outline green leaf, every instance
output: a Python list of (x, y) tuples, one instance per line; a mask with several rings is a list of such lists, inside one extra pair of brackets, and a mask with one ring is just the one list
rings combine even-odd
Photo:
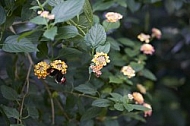
[(114, 119), (110, 120), (105, 120), (104, 122), (105, 126), (119, 126), (118, 120), (112, 120)]
[(37, 107), (29, 107), (31, 106), (27, 107), (28, 115), (32, 117), (34, 119), (38, 119), (39, 118), (39, 114), (37, 109), (35, 108)]
[(7, 37), (2, 48), (5, 52), (34, 52), (38, 51), (38, 50), (35, 45), (30, 42), (27, 38), (24, 38), (19, 41), (18, 40), (19, 36), (17, 35), (13, 35), (8, 37)]
[(56, 39), (60, 40), (61, 39), (67, 39), (72, 38), (78, 35), (79, 35), (78, 30), (75, 26), (64, 26), (60, 28), (58, 28), (58, 36), (57, 34)]
[(60, 4), (65, 1), (63, 0), (48, 0), (48, 4), (52, 6), (55, 6)]
[(41, 42), (37, 47), (39, 51), (36, 53), (36, 55), (38, 58), (42, 58), (47, 56), (48, 54), (48, 49), (47, 42)]
[(18, 96), (17, 92), (13, 89), (7, 86), (3, 85), (1, 87), (1, 92), (4, 98), (8, 99), (9, 100), (14, 100), (12, 101), (17, 100)]
[(117, 0), (117, 2), (120, 6), (127, 7), (127, 5), (126, 0)]
[(118, 51), (120, 50), (120, 46), (119, 48), (120, 45), (116, 40), (110, 37), (107, 38), (107, 43), (108, 41), (111, 45), (111, 48)]
[(123, 80), (122, 79), (117, 77), (118, 76), (109, 76), (109, 83), (112, 83), (119, 84), (123, 83)]
[(51, 27), (51, 28), (46, 30), (43, 35), (47, 38), (53, 41), (55, 36), (57, 35), (57, 27), (55, 26), (56, 27)]
[(32, 23), (40, 25), (46, 25), (48, 21), (47, 19), (40, 16), (36, 16), (38, 17), (35, 17), (29, 21)]
[(100, 114), (102, 109), (98, 107), (92, 107), (90, 108), (82, 115), (81, 120), (82, 121), (88, 120), (97, 116)]
[(132, 104), (124, 104), (124, 108), (129, 112), (130, 112), (134, 109)]
[(102, 25), (98, 24), (95, 24), (89, 31), (86, 35), (85, 37), (85, 41), (87, 45), (93, 47), (91, 48), (96, 48), (96, 47), (105, 43), (106, 39), (106, 33)]
[(101, 45), (96, 48), (96, 52), (100, 52), (109, 53), (110, 49), (110, 44), (111, 43), (107, 42), (103, 45)]
[(4, 9), (0, 4), (0, 25), (4, 23), (6, 20), (6, 14)]
[(143, 69), (144, 67), (144, 65), (139, 63), (131, 62), (130, 65), (133, 69), (137, 72)]
[(130, 112), (131, 113), (126, 113), (125, 116), (133, 118), (137, 120), (139, 120), (143, 122), (147, 122), (146, 121), (141, 115), (138, 115), (138, 113), (134, 113)]
[(12, 118), (19, 119), (19, 112), (14, 108), (9, 107), (2, 105), (0, 106), (2, 107), (4, 112), (8, 118)]
[[(82, 54), (82, 52), (74, 48), (65, 47), (63, 48), (59, 51), (59, 55), (57, 56), (71, 59), (72, 57), (75, 58), (78, 57), (76, 58), (80, 58), (80, 57)], [(76, 57), (74, 57), (74, 56), (75, 56)]]
[(130, 57), (132, 57), (136, 56), (141, 52), (138, 50), (133, 49), (127, 48), (124, 50), (126, 54)]
[(143, 69), (141, 72), (143, 76), (151, 80), (156, 81), (157, 80), (155, 76), (152, 72), (147, 69)]
[(105, 19), (103, 22), (103, 25), (106, 30), (106, 32), (112, 30), (112, 29), (116, 29), (120, 27), (120, 21), (115, 22), (111, 23), (113, 22), (107, 22)]
[(111, 105), (111, 101), (106, 99), (98, 99), (92, 102), (92, 106), (101, 107), (107, 107)]
[(76, 90), (85, 94), (89, 94), (94, 95), (96, 94), (96, 90), (94, 88), (90, 87), (91, 86), (86, 84), (82, 84), (74, 88)]
[(116, 93), (110, 93), (110, 95), (114, 98), (118, 100), (122, 98), (122, 96), (120, 94)]
[(90, 25), (91, 27), (93, 23), (93, 13), (90, 2), (88, 1), (90, 0), (85, 0), (84, 7), (83, 6), (84, 13)]
[(115, 103), (117, 104), (114, 104), (114, 108), (119, 111), (123, 111), (124, 109), (124, 108), (123, 104), (119, 103)]
[(144, 111), (151, 110), (149, 108), (142, 106), (144, 105), (140, 105), (130, 104), (134, 107), (132, 108), (136, 110)]
[(53, 14), (55, 15), (55, 23), (68, 21), (69, 20), (76, 16), (80, 13), (82, 9), (84, 4), (84, 0), (68, 0), (66, 1), (61, 3), (57, 5), (53, 8), (52, 13)]
[(136, 0), (127, 0), (127, 4), (131, 12), (135, 12), (135, 11), (139, 10), (139, 9), (141, 5), (140, 3), (136, 2), (134, 1)]
[(133, 47), (135, 46), (135, 43), (131, 40), (127, 38), (119, 38), (118, 41), (122, 44), (126, 46)]
[(99, 1), (94, 4), (93, 5), (93, 12), (103, 10), (105, 10), (111, 7), (112, 6), (114, 2), (112, 1), (105, 2), (101, 1)]

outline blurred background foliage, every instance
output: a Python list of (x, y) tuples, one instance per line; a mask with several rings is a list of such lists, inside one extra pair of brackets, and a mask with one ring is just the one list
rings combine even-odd
[[(145, 123), (138, 120), (128, 120), (128, 126), (169, 126), (167, 125), (176, 126), (183, 126), (190, 125), (190, 104), (189, 100), (190, 92), (190, 54), (190, 8), (190, 0), (90, 0), (94, 14), (101, 18), (99, 19), (94, 15), (94, 20), (98, 22), (104, 20), (104, 15), (106, 12), (113, 11), (121, 13), (124, 17), (120, 22), (121, 26), (115, 31), (113, 30), (109, 31), (110, 41), (113, 42), (112, 46), (113, 50), (111, 50), (110, 55), (116, 55), (115, 51), (119, 50), (117, 43), (114, 47), (114, 38), (125, 37), (137, 42), (137, 35), (142, 32), (145, 33), (150, 34), (153, 27), (159, 28), (162, 32), (162, 38), (159, 40), (153, 40), (152, 43), (154, 46), (156, 51), (152, 56), (148, 56), (146, 66), (158, 79), (154, 82), (140, 78), (140, 79), (145, 87), (148, 89), (149, 95), (147, 99), (151, 99), (151, 104), (153, 108), (153, 113), (151, 117), (147, 117), (147, 122)], [(20, 91), (21, 84), (25, 77), (23, 74), (27, 72), (24, 66), (25, 62), (25, 56), (23, 53), (19, 58), (10, 54), (4, 56), (1, 51), (0, 70), (1, 78), (6, 78), (7, 74), (10, 78), (5, 82), (11, 82), (11, 86)], [(1, 1), (0, 12), (5, 11), (1, 8), (5, 7), (8, 12), (6, 22), (9, 22), (4, 27), (8, 28), (17, 18), (24, 21), (30, 19), (36, 14), (29, 9), (33, 3), (33, 0), (7, 0)], [(66, 50), (62, 50), (61, 54), (70, 58), (70, 54), (78, 55), (78, 58), (73, 56), (73, 63), (71, 59), (69, 64), (75, 66), (69, 70), (71, 72), (67, 79), (68, 80), (72, 80), (76, 79), (78, 83), (83, 82), (89, 77), (80, 77), (83, 75), (88, 73), (88, 71), (83, 71), (84, 68), (77, 69), (77, 67), (87, 63), (89, 56), (85, 53), (69, 48)], [(61, 99), (67, 103), (64, 107), (70, 112), (70, 116), (77, 117), (79, 114), (84, 112), (80, 98), (78, 101), (77, 98), (72, 95), (67, 98), (67, 102), (64, 95), (60, 95)], [(36, 91), (42, 93), (46, 92), (42, 88), (40, 83), (31, 87), (30, 91), (31, 97), (25, 100), (29, 102), (31, 98), (38, 102), (37, 108), (41, 109), (41, 112), (47, 112), (47, 106), (50, 108), (48, 103), (39, 104), (47, 97), (48, 93), (45, 93), (44, 97), (36, 97)], [(37, 118), (41, 115), (36, 113), (36, 109), (32, 107), (32, 103), (28, 103), (27, 108), (31, 115), (33, 115), (33, 119), (26, 120), (26, 124), (35, 125), (43, 125), (33, 120)], [(21, 25), (14, 24), (13, 26), (17, 33), (30, 30), (34, 28), (33, 24), (27, 24)], [(75, 116), (75, 108), (71, 110), (74, 106), (72, 102), (73, 99), (76, 99), (78, 105), (82, 110)], [(117, 56), (115, 56), (112, 64), (107, 68), (110, 72), (114, 65), (121, 66), (125, 63), (117, 62)], [(103, 84), (102, 80), (92, 78), (94, 82), (99, 83), (99, 85), (91, 84), (97, 88), (101, 87)], [(50, 80), (50, 86), (58, 91), (62, 91), (60, 85), (56, 85)], [(50, 121), (49, 116), (50, 112), (41, 119), (48, 125)], [(104, 123), (106, 126), (111, 125), (118, 125), (118, 122), (112, 120)], [(64, 121), (61, 117), (57, 116), (56, 120), (61, 123), (56, 125), (61, 125)], [(10, 32), (6, 32), (6, 35), (2, 36), (1, 43), (6, 39), (4, 38), (12, 33)], [(4, 23), (3, 16), (7, 16), (2, 13), (0, 16), (0, 24)], [(82, 55), (87, 55), (86, 59), (81, 62), (79, 57)], [(125, 49), (121, 46), (120, 54), (126, 55)], [(33, 35), (37, 37), (30, 37), (38, 39), (40, 34), (40, 30), (38, 33)], [(43, 44), (38, 48), (47, 48), (47, 44)], [(83, 122), (86, 126), (94, 124), (90, 121), (88, 123)], [(1, 85), (5, 84), (4, 80), (0, 78), (0, 83)], [(6, 102), (1, 95), (1, 103), (8, 103)], [(37, 57), (44, 57), (43, 53), (39, 53)], [(6, 118), (1, 118), (0, 122), (5, 122)], [(76, 123), (71, 121), (67, 125), (73, 125)], [(64, 90), (72, 88), (66, 85)], [(81, 46), (79, 44), (79, 48), (86, 50)], [(38, 82), (37, 78), (31, 78), (34, 80)], [(11, 64), (16, 60), (17, 60), (16, 64)], [(19, 71), (20, 73), (15, 74), (15, 71)], [(118, 121), (122, 124), (123, 119)], [(38, 40), (31, 40), (35, 43)], [(15, 67), (18, 63), (20, 67)], [(104, 79), (107, 77), (103, 76), (101, 77)], [(45, 54), (48, 52), (45, 49)], [(18, 74), (18, 77), (13, 76)], [(54, 95), (57, 95), (55, 91)]]

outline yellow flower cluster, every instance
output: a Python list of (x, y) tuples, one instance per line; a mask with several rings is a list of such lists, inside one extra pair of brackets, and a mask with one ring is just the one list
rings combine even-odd
[(104, 66), (108, 65), (106, 64), (110, 62), (109, 57), (106, 53), (100, 52), (96, 52), (96, 54), (95, 54), (93, 59), (90, 61), (94, 62), (90, 65), (91, 70), (96, 74), (97, 78), (98, 77), (102, 74), (101, 70), (103, 67)]
[(47, 69), (51, 68), (49, 67), (51, 66), (47, 63), (43, 61), (40, 62), (34, 66), (34, 73), (38, 78), (39, 79), (41, 78), (45, 79), (47, 75), (49, 75), (49, 73), (47, 71)]
[(44, 79), (49, 75), (51, 71), (48, 71), (48, 69), (55, 69), (59, 71), (61, 71), (62, 74), (66, 74), (67, 68), (68, 67), (64, 61), (58, 60), (54, 60), (51, 64), (50, 62), (50, 66), (47, 62), (43, 61), (42, 61), (38, 63), (34, 66), (34, 73), (38, 78), (39, 80), (40, 78)]
[(58, 60), (53, 61), (50, 65), (52, 66), (50, 67), (58, 70), (61, 71), (62, 74), (66, 74), (67, 68), (68, 67), (64, 61)]
[(135, 72), (132, 67), (128, 65), (129, 66), (123, 66), (121, 70), (121, 72), (129, 78), (131, 78), (135, 76)]
[(112, 22), (112, 23), (116, 22), (124, 17), (120, 14), (115, 12), (108, 12), (108, 14), (107, 12), (105, 16), (107, 20), (107, 22)]

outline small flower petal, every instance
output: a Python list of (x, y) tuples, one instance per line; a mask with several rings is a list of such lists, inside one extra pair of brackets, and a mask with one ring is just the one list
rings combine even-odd
[(127, 78), (131, 78), (135, 76), (135, 72), (132, 67), (128, 65), (129, 66), (123, 66), (121, 70), (121, 72), (125, 75), (129, 77)]
[(152, 35), (150, 36), (155, 37), (158, 39), (160, 39), (162, 35), (161, 31), (160, 30), (156, 28), (152, 28)]
[(144, 103), (143, 106), (150, 109), (151, 110), (144, 111), (144, 117), (151, 116), (152, 114), (152, 108), (150, 104), (146, 103)]
[(120, 14), (115, 12), (108, 12), (108, 14), (107, 12), (105, 16), (108, 22), (113, 22), (111, 23), (116, 22), (119, 20), (123, 18), (124, 17)]
[(149, 43), (150, 41), (150, 37), (151, 39), (150, 35), (147, 35), (143, 33), (140, 34), (136, 37), (142, 42)]
[(142, 95), (138, 92), (133, 92), (133, 94), (132, 94), (135, 101), (139, 104), (143, 104), (144, 103), (144, 99)]

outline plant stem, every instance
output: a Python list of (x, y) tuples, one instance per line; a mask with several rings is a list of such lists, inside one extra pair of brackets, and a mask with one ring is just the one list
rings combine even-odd
[(51, 105), (52, 119), (52, 125), (56, 124), (55, 123), (55, 115), (54, 104), (51, 92), (48, 86), (45, 82), (44, 80), (43, 83), (48, 93), (50, 100)]

